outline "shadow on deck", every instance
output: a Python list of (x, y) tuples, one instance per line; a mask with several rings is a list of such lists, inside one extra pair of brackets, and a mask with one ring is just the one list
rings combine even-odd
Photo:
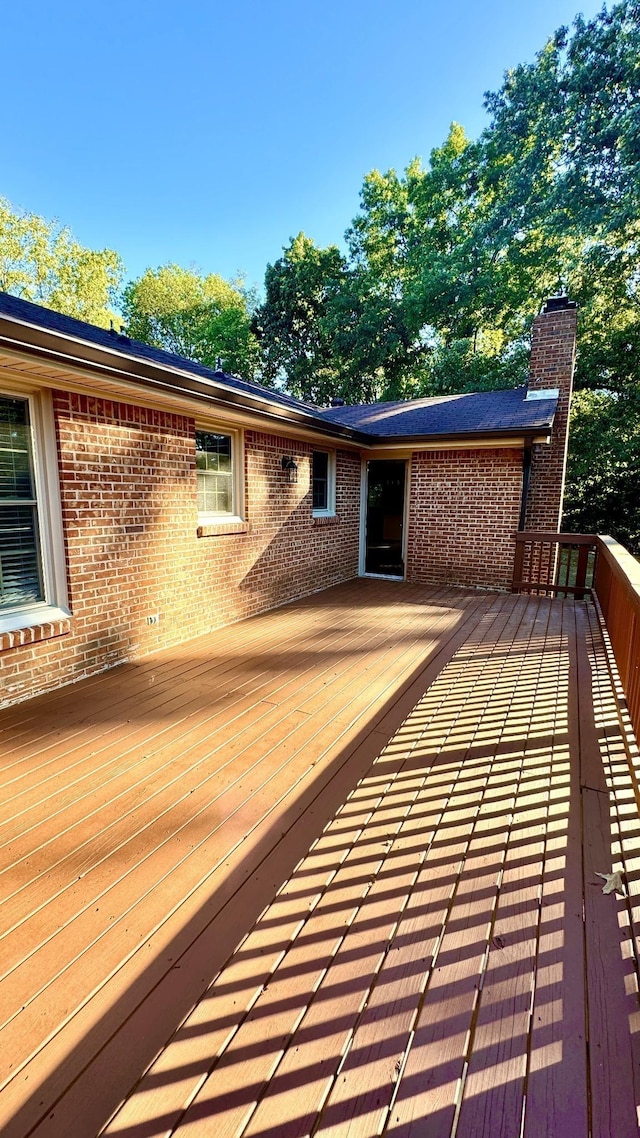
[[(594, 608), (582, 603), (357, 581), (3, 714), (3, 934), (0, 1121), (8, 1138), (114, 1135), (124, 1138), (297, 1135), (401, 1136), (624, 1138), (636, 1134), (640, 1095), (637, 921), (639, 819), (631, 749)], [(602, 876), (621, 870), (622, 892), (602, 893)]]

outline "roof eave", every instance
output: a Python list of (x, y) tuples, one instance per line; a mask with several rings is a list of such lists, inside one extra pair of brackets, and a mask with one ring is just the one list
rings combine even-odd
[(193, 396), (210, 403), (224, 404), (256, 413), (272, 422), (284, 421), (332, 438), (369, 448), (400, 444), (417, 447), (427, 444), (459, 442), (461, 446), (475, 440), (520, 436), (527, 438), (550, 432), (552, 425), (516, 426), (500, 429), (442, 433), (382, 435), (342, 424), (304, 410), (273, 403), (258, 393), (244, 392), (211, 378), (200, 377), (187, 371), (141, 359), (122, 350), (116, 351), (83, 339), (42, 327), (0, 312), (0, 346), (66, 367), (80, 367), (85, 371), (113, 381), (133, 383), (147, 390)]
[(520, 425), (496, 429), (424, 434), (416, 435), (393, 435), (377, 436), (376, 447), (386, 444), (404, 445), (417, 447), (421, 444), (449, 443), (459, 441), (462, 447), (467, 442), (481, 440), (521, 438), (525, 440), (531, 440), (542, 435), (547, 436), (551, 431), (552, 425), (539, 424), (535, 426), (524, 426)]
[(313, 413), (279, 404), (274, 404), (259, 394), (240, 391), (212, 378), (199, 377), (189, 372), (144, 360), (121, 351), (113, 351), (85, 340), (43, 328), (7, 315), (0, 313), (0, 346), (65, 366), (78, 367), (108, 379), (133, 383), (147, 389), (168, 391), (200, 397), (209, 402), (221, 403), (256, 412), (272, 420), (287, 420), (323, 435), (365, 445), (370, 444), (372, 436), (356, 429), (317, 417)]

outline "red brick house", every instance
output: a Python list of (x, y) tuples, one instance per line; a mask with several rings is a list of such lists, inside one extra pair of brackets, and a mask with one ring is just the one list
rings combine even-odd
[(511, 581), (516, 530), (556, 530), (560, 519), (575, 341), (575, 306), (562, 297), (549, 301), (534, 325), (530, 382), (524, 389), (322, 410), (261, 387), (3, 294), (0, 309), (0, 705), (68, 683), (130, 657), (181, 643), (219, 626), (364, 573), (417, 582), (507, 589)]

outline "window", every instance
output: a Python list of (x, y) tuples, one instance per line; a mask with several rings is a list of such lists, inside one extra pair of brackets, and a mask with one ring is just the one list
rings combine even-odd
[(9, 631), (68, 616), (68, 610), (56, 607), (66, 603), (66, 586), (52, 410), (47, 394), (29, 396), (0, 393), (0, 631)]
[(36, 493), (32, 450), (28, 400), (1, 396), (0, 401), (0, 605), (2, 609), (23, 607), (44, 600), (44, 594), (39, 547)]
[(313, 514), (318, 516), (325, 515), (331, 515), (335, 513), (335, 454), (321, 451), (314, 451), (312, 455), (312, 504)]
[(239, 436), (235, 434), (225, 434), (210, 430), (198, 430), (196, 432), (196, 453), (198, 513), (200, 520), (239, 518), (241, 507), (240, 459), (241, 451)]

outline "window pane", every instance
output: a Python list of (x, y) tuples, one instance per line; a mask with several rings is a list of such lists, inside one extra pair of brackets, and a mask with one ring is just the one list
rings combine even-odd
[(314, 510), (326, 510), (328, 507), (328, 463), (329, 457), (326, 452), (313, 452), (312, 506)]
[(26, 400), (9, 398), (2, 395), (0, 399), (0, 499), (20, 499), (33, 500), (35, 496), (33, 491), (30, 456), (30, 437), (28, 419), (28, 404)]
[(0, 395), (0, 608), (21, 607), (44, 599), (40, 563), (35, 496), (32, 473), (31, 446), (27, 400)]
[(210, 471), (205, 471), (197, 474), (198, 486), (198, 513), (232, 513), (232, 478), (231, 473), (218, 473)]
[(40, 570), (40, 562), (37, 537), (37, 525), (34, 506), (0, 506), (0, 608), (24, 606), (44, 599)]
[(216, 471), (231, 471), (231, 437), (207, 432), (196, 431), (196, 460), (198, 468)]

